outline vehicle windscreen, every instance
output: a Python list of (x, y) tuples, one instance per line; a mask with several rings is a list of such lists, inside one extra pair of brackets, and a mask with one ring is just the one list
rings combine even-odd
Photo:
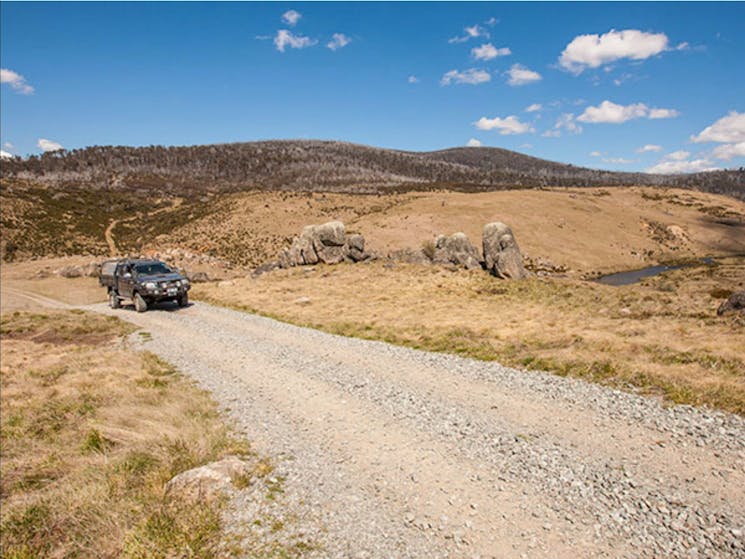
[(135, 270), (138, 275), (154, 275), (172, 273), (171, 269), (163, 263), (153, 263), (151, 264), (139, 264), (135, 266)]

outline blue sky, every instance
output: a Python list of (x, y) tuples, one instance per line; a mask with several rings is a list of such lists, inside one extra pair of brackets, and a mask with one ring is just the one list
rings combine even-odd
[(432, 150), (471, 144), (501, 147), (572, 164), (623, 170), (685, 171), (745, 166), (745, 3), (127, 3), (14, 3), (0, 3), (2, 87), (0, 132), (3, 152), (20, 155), (92, 145), (184, 145), (286, 138), (332, 139), (406, 150)]

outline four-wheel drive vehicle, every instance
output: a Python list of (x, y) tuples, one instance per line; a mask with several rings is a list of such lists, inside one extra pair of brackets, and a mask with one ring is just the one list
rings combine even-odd
[(181, 308), (188, 304), (188, 291), (191, 287), (188, 279), (159, 260), (133, 259), (108, 260), (103, 263), (99, 276), (99, 284), (107, 288), (110, 308), (120, 308), (122, 300), (131, 300), (138, 312), (145, 312), (150, 304), (163, 301), (176, 301)]

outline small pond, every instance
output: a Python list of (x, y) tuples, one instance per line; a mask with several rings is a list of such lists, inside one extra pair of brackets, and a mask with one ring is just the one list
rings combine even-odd
[(670, 271), (693, 266), (698, 266), (702, 264), (710, 265), (714, 263), (714, 258), (703, 258), (698, 261), (690, 263), (675, 265), (658, 265), (646, 267), (641, 269), (625, 271), (611, 274), (600, 277), (593, 281), (607, 285), (616, 286), (630, 285), (638, 282), (645, 278), (655, 276)]

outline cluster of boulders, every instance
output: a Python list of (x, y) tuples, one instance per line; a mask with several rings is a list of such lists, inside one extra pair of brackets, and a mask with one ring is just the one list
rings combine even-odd
[(464, 233), (459, 232), (449, 236), (440, 235), (431, 243), (425, 243), (423, 249), (418, 251), (406, 250), (398, 251), (392, 254), (392, 259), (396, 261), (420, 264), (435, 264), (468, 269), (483, 268), (500, 278), (507, 279), (522, 279), (528, 276), (523, 263), (523, 257), (510, 227), (500, 222), (493, 222), (484, 226), (482, 239), (483, 259), (477, 250)]
[(276, 261), (267, 262), (255, 270), (255, 275), (279, 268), (283, 269), (298, 266), (319, 264), (337, 264), (343, 262), (360, 262), (374, 259), (375, 255), (365, 249), (365, 238), (359, 234), (347, 234), (345, 226), (341, 221), (333, 221), (323, 224), (306, 226), (298, 237), (294, 238), (290, 247), (281, 252)]
[[(91, 262), (86, 265), (66, 265), (52, 272), (56, 275), (66, 278), (91, 277), (97, 277), (101, 267), (101, 262)], [(37, 277), (47, 277), (51, 274), (48, 268), (45, 268), (37, 272)]]
[[(458, 232), (449, 236), (439, 235), (433, 242), (429, 242), (420, 250), (409, 250), (397, 251), (390, 256), (390, 260), (424, 264), (433, 264), (470, 269), (484, 268), (498, 277), (506, 279), (521, 279), (527, 277), (519, 247), (509, 226), (500, 222), (486, 224), (483, 231), (483, 258), (464, 233)], [(347, 235), (344, 224), (338, 220), (320, 225), (311, 225), (304, 228), (300, 236), (293, 239), (291, 246), (280, 253), (278, 260), (266, 263), (255, 270), (254, 276), (276, 269), (318, 264), (337, 264), (341, 262), (361, 262), (376, 258), (373, 253), (366, 251), (364, 236), (357, 234)]]

